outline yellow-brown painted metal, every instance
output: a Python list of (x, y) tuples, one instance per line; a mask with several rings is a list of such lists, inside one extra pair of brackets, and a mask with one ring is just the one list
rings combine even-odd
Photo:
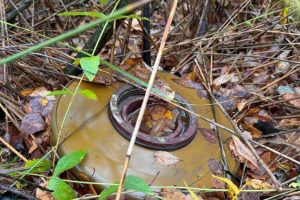
[[(71, 108), (62, 132), (61, 140), (71, 133), (71, 134), (59, 147), (58, 151), (60, 156), (62, 156), (81, 149), (88, 149), (89, 151), (84, 160), (72, 171), (76, 175), (80, 172), (85, 173), (88, 177), (92, 176), (93, 181), (104, 183), (111, 183), (119, 181), (129, 141), (120, 135), (112, 125), (108, 116), (108, 105), (111, 97), (114, 92), (126, 83), (118, 82), (108, 87), (104, 85), (83, 82), (78, 90), (92, 90), (98, 96), (98, 101), (94, 101), (81, 96), (77, 95)], [(174, 155), (181, 159), (181, 161), (171, 166), (163, 166), (154, 162), (153, 154), (156, 151), (136, 145), (132, 155), (127, 175), (134, 175), (142, 179), (148, 184), (152, 183), (155, 186), (184, 186), (183, 180), (192, 187), (202, 187), (209, 188), (213, 187), (211, 179), (212, 177), (208, 165), (208, 159), (221, 159), (219, 144), (210, 144), (198, 131), (196, 137), (190, 144), (183, 148), (170, 152)], [(161, 72), (157, 72), (160, 79), (165, 79), (172, 89), (183, 97), (192, 104), (196, 113), (209, 119), (213, 119), (213, 113), (209, 100), (201, 100), (197, 95), (197, 90), (183, 87), (170, 80), (177, 77)], [(51, 123), (52, 133), (51, 142), (55, 145), (58, 135), (58, 131), (72, 95), (62, 95), (57, 99), (57, 103), (53, 110)], [(227, 158), (231, 171), (237, 166), (236, 162), (232, 159), (228, 146), (228, 140), (232, 134), (220, 129), (225, 148)], [(230, 123), (219, 109), (216, 108), (217, 119), (220, 124), (232, 129)], [(198, 128), (210, 128), (210, 124), (204, 120), (198, 119)], [(79, 81), (73, 81), (68, 86), (69, 90), (74, 91)], [(98, 186), (97, 189), (101, 190), (104, 187)], [(101, 76), (109, 76), (106, 74), (100, 73)], [(89, 118), (90, 120), (84, 124)]]

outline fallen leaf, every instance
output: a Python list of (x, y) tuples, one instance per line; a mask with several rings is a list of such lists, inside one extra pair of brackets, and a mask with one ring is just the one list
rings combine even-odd
[(161, 92), (162, 93), (166, 96), (171, 100), (173, 100), (174, 99), (176, 94), (175, 91), (172, 90), (169, 86), (162, 84), (154, 84), (154, 88)]
[(226, 178), (219, 177), (212, 174), (213, 178), (214, 178), (218, 179), (228, 184), (235, 194), (236, 197), (240, 192), (239, 188), (230, 180)]
[(161, 192), (161, 197), (168, 200), (185, 200), (185, 194), (184, 194), (176, 189), (163, 188)]
[(204, 89), (202, 85), (201, 84), (190, 81), (188, 81), (181, 79), (172, 79), (174, 82), (184, 87), (191, 89), (197, 89), (201, 90), (199, 89)]
[(267, 83), (268, 82), (270, 77), (269, 76), (268, 74), (265, 74), (258, 77), (254, 78), (253, 79), (253, 83), (257, 84), (262, 83)]
[[(39, 96), (44, 97), (48, 94), (52, 92), (48, 90), (44, 87), (38, 87), (40, 88), (36, 88), (30, 95), (30, 97), (34, 97)], [(55, 96), (47, 96), (47, 98), (46, 96), (47, 100), (55, 100)]]
[(200, 90), (202, 89), (198, 90), (197, 91), (197, 96), (201, 99), (208, 99), (206, 100), (210, 99), (207, 91), (205, 90)]
[(30, 154), (38, 148), (38, 146), (35, 141), (32, 141), (32, 145), (30, 149), (29, 150), (29, 154)]
[(199, 130), (200, 132), (207, 141), (212, 144), (216, 144), (218, 140), (218, 136), (216, 132), (214, 130), (210, 129), (199, 128)]
[(224, 173), (223, 165), (222, 164), (219, 160), (215, 159), (210, 159), (209, 161), (208, 159), (208, 164), (209, 168), (212, 173), (212, 174), (217, 175), (223, 175)]
[(246, 184), (253, 187), (254, 189), (259, 190), (274, 189), (275, 187), (271, 185), (267, 182), (265, 182), (261, 180), (255, 179), (251, 179), (251, 180), (248, 178), (247, 177)]
[[(56, 199), (52, 196), (51, 192), (42, 190), (39, 188), (37, 188), (36, 191), (36, 197), (41, 200), (54, 200)], [(47, 182), (41, 183), (40, 186), (45, 187), (47, 187), (48, 181)]]
[[(80, 173), (78, 174), (81, 180), (86, 182), (90, 182), (90, 180), (84, 173)], [(90, 188), (90, 193), (96, 195), (97, 195), (97, 193), (94, 188), (92, 184), (88, 184), (89, 190)]]
[[(268, 151), (264, 153), (261, 156), (261, 158), (264, 162), (270, 169), (271, 171), (275, 171), (276, 170), (276, 166), (277, 162), (275, 159), (277, 158), (277, 155), (274, 153)], [(270, 164), (271, 164), (273, 163), (273, 164), (271, 167)]]
[[(233, 135), (234, 136), (232, 136), (236, 152), (238, 153), (238, 155), (247, 160), (253, 164), (255, 168), (258, 168), (259, 167), (257, 163), (257, 160), (252, 152), (240, 141), (237, 137)], [(243, 162), (242, 159), (241, 162)]]
[(151, 75), (151, 71), (147, 70), (149, 69), (143, 68), (137, 67), (139, 68), (136, 68), (130, 72), (135, 76), (135, 77), (148, 80), (149, 79)]
[(34, 113), (32, 114), (26, 114), (22, 120), (21, 127), (21, 132), (29, 135), (30, 134), (31, 134), (44, 130), (46, 126), (45, 122), (41, 116), (40, 114)]
[(31, 89), (27, 89), (20, 91), (21, 94), (26, 97), (30, 96), (31, 94), (35, 89), (33, 88), (29, 88)]
[(173, 118), (172, 114), (170, 110), (167, 110), (164, 116), (164, 118), (171, 120), (173, 119)]
[(142, 58), (131, 58), (127, 59), (124, 63), (125, 64), (133, 66), (139, 64), (142, 60)]
[(163, 118), (167, 110), (164, 106), (160, 105), (156, 105), (158, 106), (154, 106), (150, 108), (150, 115), (153, 120), (159, 120)]
[(214, 85), (219, 86), (223, 84), (228, 82), (231, 78), (233, 78), (235, 74), (233, 73), (229, 74), (224, 74), (215, 79), (213, 82)]
[(154, 161), (159, 164), (165, 166), (169, 166), (174, 164), (180, 161), (180, 159), (168, 152), (164, 151), (156, 151), (153, 156), (154, 156)]
[(262, 132), (256, 128), (251, 125), (245, 125), (247, 130), (251, 132), (251, 134), (253, 137), (254, 138), (259, 138), (262, 134)]
[[(192, 197), (192, 199), (196, 200), (200, 200), (196, 194), (188, 187), (185, 181), (184, 182), (185, 186), (189, 192)], [(186, 197), (185, 199), (187, 199)], [(202, 199), (202, 198), (201, 197), (201, 199)]]
[(197, 73), (196, 72), (193, 72), (189, 73), (187, 77), (189, 81), (195, 82), (198, 78)]
[(48, 103), (48, 101), (46, 97), (36, 96), (32, 97), (29, 97), (29, 101), (30, 107), (33, 113), (41, 113), (47, 105)]
[[(300, 98), (298, 99), (288, 101), (289, 103), (297, 107), (300, 107)], [(296, 97), (296, 95), (289, 93), (287, 93), (283, 96), (284, 100), (291, 99)]]

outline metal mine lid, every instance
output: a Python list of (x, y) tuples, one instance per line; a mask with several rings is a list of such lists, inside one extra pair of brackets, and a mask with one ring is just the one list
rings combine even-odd
[[(129, 142), (135, 123), (135, 116), (139, 111), (143, 99), (144, 91), (125, 83), (117, 82), (109, 86), (83, 82), (78, 90), (91, 90), (98, 96), (98, 101), (94, 101), (81, 96), (77, 95), (71, 108), (60, 138), (64, 141), (60, 145), (58, 151), (61, 156), (87, 148), (89, 152), (83, 161), (73, 170), (74, 176), (82, 172), (94, 181), (104, 183), (113, 183), (120, 179)], [(149, 130), (146, 125), (141, 126), (131, 159), (127, 174), (136, 176), (142, 179), (148, 184), (152, 183), (153, 186), (184, 186), (183, 180), (191, 187), (202, 187), (209, 188), (213, 187), (211, 173), (208, 164), (209, 159), (220, 160), (221, 156), (218, 143), (212, 144), (206, 140), (198, 130), (198, 128), (211, 128), (209, 123), (177, 108), (178, 117), (172, 123), (172, 128), (170, 132), (157, 133)], [(181, 102), (184, 107), (208, 119), (214, 119), (212, 109), (208, 100), (200, 99), (197, 95), (197, 90), (188, 88), (177, 84), (180, 79), (176, 77), (159, 71), (157, 75), (160, 80), (164, 80), (176, 93), (175, 100)], [(53, 110), (51, 123), (52, 133), (51, 143), (55, 144), (58, 136), (58, 132), (72, 95), (62, 95), (57, 100), (57, 104)], [(172, 151), (171, 153), (181, 160), (175, 164), (170, 166), (162, 166), (154, 161), (154, 152), (159, 151)], [(228, 146), (228, 140), (232, 134), (220, 129), (226, 153), (228, 163), (232, 172), (237, 165), (231, 156)], [(157, 105), (168, 106), (166, 102), (151, 96), (146, 109), (156, 109)], [(225, 127), (232, 128), (230, 123), (221, 111), (216, 108), (217, 121)], [(79, 81), (73, 81), (66, 87), (73, 92)], [(130, 196), (137, 198), (142, 198), (138, 193)], [(101, 76), (110, 76), (104, 73), (100, 73)], [(107, 67), (105, 71), (112, 71)], [(100, 191), (102, 186), (98, 186)]]

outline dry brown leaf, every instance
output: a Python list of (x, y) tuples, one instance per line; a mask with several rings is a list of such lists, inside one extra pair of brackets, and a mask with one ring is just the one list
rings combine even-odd
[(209, 168), (212, 173), (212, 174), (217, 175), (223, 175), (224, 173), (223, 165), (222, 164), (219, 160), (215, 159), (210, 159), (208, 162), (208, 164)]
[(188, 74), (187, 79), (190, 81), (195, 82), (198, 78), (197, 73), (196, 72), (192, 72)]
[(167, 110), (164, 106), (160, 105), (156, 105), (158, 106), (154, 106), (150, 108), (150, 115), (153, 120), (159, 120), (163, 118)]
[(233, 78), (235, 74), (233, 73), (229, 74), (224, 74), (215, 79), (213, 82), (214, 85), (219, 86), (223, 84), (228, 82), (231, 78)]
[(253, 79), (253, 83), (257, 84), (262, 83), (267, 83), (269, 80), (270, 76), (268, 74), (264, 74), (264, 75), (254, 78)]
[(133, 66), (139, 64), (141, 62), (142, 58), (131, 58), (127, 59), (124, 63), (125, 65), (129, 65)]
[(29, 154), (30, 154), (35, 150), (39, 147), (38, 146), (35, 141), (32, 141), (32, 145), (30, 149), (29, 150)]
[[(289, 103), (297, 107), (300, 107), (300, 98), (298, 99), (288, 101)], [(286, 93), (283, 97), (285, 100), (289, 99), (294, 98), (297, 96), (295, 95), (290, 93)]]
[(34, 90), (34, 88), (29, 88), (31, 89), (27, 89), (20, 91), (21, 94), (26, 97), (30, 96), (31, 94)]
[[(56, 199), (52, 196), (51, 192), (42, 190), (39, 188), (37, 188), (36, 191), (36, 197), (41, 200), (54, 200)], [(43, 182), (45, 183), (41, 183), (40, 186), (45, 187), (47, 187), (48, 182)]]
[(156, 151), (153, 156), (154, 156), (154, 161), (159, 164), (165, 166), (169, 166), (174, 164), (180, 161), (181, 160), (172, 154), (168, 152), (164, 151)]
[(158, 90), (165, 95), (170, 99), (172, 100), (174, 99), (176, 94), (175, 91), (172, 90), (169, 86), (162, 84), (156, 84), (155, 83), (154, 88)]
[[(30, 95), (30, 97), (34, 97), (39, 96), (43, 97), (50, 93), (51, 91), (48, 90), (44, 87), (38, 87), (40, 88), (36, 88)], [(47, 99), (48, 100), (55, 100), (55, 96), (50, 96), (46, 97)]]
[[(79, 176), (81, 180), (86, 182), (90, 182), (90, 179), (83, 173), (79, 173)], [(88, 185), (91, 193), (95, 195), (97, 195), (97, 193), (94, 188), (92, 184), (90, 184)]]
[(40, 131), (45, 130), (46, 124), (44, 120), (43, 119), (40, 114), (34, 113), (32, 114), (26, 114), (24, 118), (22, 119), (21, 128), (21, 132), (29, 135)]
[(176, 189), (171, 189), (166, 188), (162, 189), (161, 193), (161, 197), (165, 198), (163, 199), (172, 200), (185, 200), (185, 195), (181, 192)]
[(254, 189), (259, 190), (274, 189), (275, 187), (271, 185), (267, 182), (262, 181), (262, 180), (255, 179), (251, 179), (251, 181), (248, 177), (246, 181), (247, 185), (248, 185), (253, 187)]
[(131, 72), (135, 77), (143, 79), (149, 79), (151, 75), (151, 71), (149, 71), (149, 70), (145, 68), (139, 68), (141, 67), (137, 68), (136, 68)]
[[(277, 161), (274, 162), (274, 161), (276, 158), (277, 157), (276, 154), (268, 151), (268, 152), (263, 153), (261, 157), (261, 158), (268, 167), (269, 165), (269, 167), (271, 171), (275, 171), (276, 169), (276, 167)], [(274, 163), (273, 162), (275, 163), (271, 166), (270, 165), (270, 164)]]
[(244, 144), (244, 143), (241, 142), (237, 137), (233, 135), (233, 140), (237, 151), (240, 156), (241, 154), (241, 156), (249, 161), (257, 168), (259, 167), (257, 161), (256, 157), (254, 155)]
[(201, 84), (190, 81), (185, 80), (181, 79), (172, 79), (174, 82), (184, 87), (191, 89), (197, 89), (201, 90), (199, 89), (204, 89), (202, 85)]
[(256, 128), (251, 125), (248, 125), (247, 123), (246, 128), (246, 130), (247, 128), (249, 132), (250, 131), (252, 136), (255, 138), (259, 138), (262, 134), (262, 132)]
[(218, 140), (216, 139), (218, 139), (218, 135), (217, 134), (214, 130), (210, 129), (199, 128), (199, 130), (203, 136), (208, 142), (212, 144), (216, 144)]

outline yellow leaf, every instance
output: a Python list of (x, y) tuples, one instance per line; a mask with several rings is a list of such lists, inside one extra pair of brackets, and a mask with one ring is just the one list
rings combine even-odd
[[(285, 18), (288, 13), (289, 9), (288, 8), (284, 8), (280, 17), (280, 19), (284, 18), (284, 16)], [(287, 18), (286, 18), (279, 23), (283, 25), (287, 23)]]
[(74, 65), (78, 66), (80, 63), (80, 58), (76, 58), (73, 63)]
[(237, 198), (237, 196), (240, 192), (240, 191), (237, 186), (233, 183), (232, 182), (232, 181), (226, 178), (222, 178), (214, 175), (212, 174), (213, 177), (222, 181), (226, 183), (231, 187), (235, 194), (236, 195), (235, 198)]
[(251, 179), (251, 180), (248, 178), (247, 177), (246, 184), (253, 187), (254, 189), (259, 190), (272, 189), (272, 186), (268, 183), (258, 179)]
[(189, 191), (192, 196), (194, 200), (199, 200), (199, 199), (195, 193), (191, 190), (189, 189), (185, 181), (184, 182), (185, 186), (186, 186), (188, 191)]
[(173, 118), (172, 114), (170, 110), (167, 110), (165, 114), (164, 115), (165, 118), (170, 120), (174, 119)]

